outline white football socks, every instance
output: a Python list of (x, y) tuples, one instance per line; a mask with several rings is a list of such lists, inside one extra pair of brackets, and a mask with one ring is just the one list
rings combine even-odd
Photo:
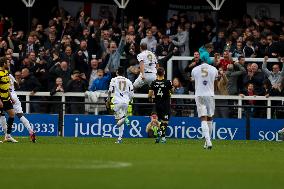
[(0, 116), (0, 123), (3, 129), (4, 134), (7, 135), (7, 124), (5, 116)]
[(124, 125), (121, 125), (119, 128), (119, 135), (118, 140), (121, 140), (123, 135), (124, 127)]
[(31, 133), (33, 132), (33, 131), (28, 120), (23, 116), (20, 118), (20, 120), (28, 130), (30, 134)]
[(210, 139), (212, 137), (212, 133), (213, 127), (212, 129), (213, 121), (207, 121), (207, 124), (209, 129), (209, 133)]
[(211, 142), (209, 134), (209, 128), (207, 122), (208, 121), (202, 121), (201, 124), (202, 131), (203, 135), (204, 136), (207, 143), (207, 145), (212, 145)]
[(121, 118), (121, 119), (117, 121), (117, 126), (121, 126), (124, 122), (125, 121), (125, 117)]

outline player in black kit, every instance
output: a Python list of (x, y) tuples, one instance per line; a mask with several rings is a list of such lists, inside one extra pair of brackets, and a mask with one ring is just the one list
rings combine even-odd
[(161, 123), (160, 125), (160, 129), (159, 136), (156, 140), (156, 143), (159, 143), (160, 139), (162, 139), (161, 143), (165, 143), (166, 141), (165, 135), (170, 115), (170, 97), (173, 92), (173, 88), (171, 82), (171, 81), (164, 79), (165, 71), (163, 67), (159, 67), (157, 70), (157, 79), (151, 83), (148, 96), (150, 101), (155, 103), (155, 112), (157, 112), (158, 118)]

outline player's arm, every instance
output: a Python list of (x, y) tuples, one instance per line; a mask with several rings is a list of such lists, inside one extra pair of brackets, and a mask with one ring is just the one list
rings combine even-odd
[(154, 90), (154, 82), (152, 82), (149, 89), (148, 94), (148, 98), (150, 102), (153, 102), (153, 98), (155, 97)]
[(144, 65), (145, 67), (144, 62), (145, 61), (140, 61), (139, 65), (140, 67), (140, 71), (142, 78), (143, 81), (145, 78)]
[(114, 83), (112, 79), (111, 81), (108, 92), (108, 96), (106, 100), (106, 107), (109, 108), (110, 108), (111, 99), (111, 95), (114, 89)]
[(134, 96), (134, 89), (133, 85), (130, 80), (128, 80), (129, 84), (129, 96), (130, 102), (131, 102)]
[(148, 94), (148, 98), (150, 102), (153, 102), (154, 92), (153, 90), (149, 90)]

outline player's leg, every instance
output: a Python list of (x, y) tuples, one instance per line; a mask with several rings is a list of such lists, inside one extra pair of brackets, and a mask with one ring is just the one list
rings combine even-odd
[(5, 101), (4, 104), (4, 111), (5, 109), (8, 115), (7, 126), (7, 135), (5, 137), (5, 141), (10, 142), (17, 143), (18, 141), (14, 139), (11, 135), (14, 121), (15, 113), (11, 102), (9, 101)]
[[(158, 117), (158, 118), (161, 122), (160, 123), (160, 136), (156, 139), (160, 140), (161, 137), (161, 140), (164, 144), (166, 141), (166, 131), (168, 124), (169, 117), (170, 113), (169, 114), (170, 106), (170, 102), (166, 102), (161, 104), (156, 104), (156, 109)], [(158, 142), (160, 142), (156, 140), (156, 144)]]
[(213, 118), (215, 111), (215, 101), (213, 97), (208, 97), (206, 101), (207, 101), (206, 106), (208, 114), (207, 121), (208, 126), (209, 130), (209, 135), (211, 139), (213, 127)]
[(11, 95), (14, 102), (13, 106), (14, 112), (15, 110), (15, 113), (20, 120), (28, 131), (29, 132), (31, 141), (35, 143), (36, 142), (36, 138), (35, 133), (31, 127), (30, 123), (26, 117), (24, 116), (22, 108), (21, 103), (18, 98), (16, 94), (13, 94)]
[(6, 114), (2, 113), (3, 109), (1, 109), (0, 112), (1, 112), (0, 116), (0, 123), (3, 129), (4, 135), (5, 137), (7, 134), (7, 122), (5, 116), (5, 115)]
[(141, 73), (136, 79), (133, 84), (134, 89), (137, 90), (137, 89), (142, 87), (145, 83), (143, 79), (141, 77)]
[(213, 147), (212, 146), (212, 145), (209, 133), (209, 128), (207, 122), (207, 111), (205, 101), (206, 99), (203, 97), (196, 97), (195, 99), (197, 108), (198, 116), (201, 120), (201, 123), (202, 133), (205, 138), (205, 143), (204, 147), (209, 148)]
[[(121, 143), (122, 141), (123, 134), (124, 128), (124, 124), (122, 123), (124, 123), (127, 111), (127, 104), (115, 104), (114, 107), (115, 117), (117, 124), (117, 125), (119, 128), (119, 134), (118, 139), (116, 143)], [(126, 111), (125, 109), (126, 106)]]

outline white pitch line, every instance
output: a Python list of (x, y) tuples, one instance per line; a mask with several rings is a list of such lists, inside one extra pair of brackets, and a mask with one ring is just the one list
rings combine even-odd
[[(87, 160), (71, 159), (65, 160), (61, 159), (43, 158), (38, 159), (30, 158), (28, 159), (23, 159), (22, 158), (23, 162), (1, 165), (0, 170), (3, 169), (15, 169), (19, 170), (34, 169), (70, 169), (77, 170), (104, 169), (115, 169), (124, 168), (132, 166), (132, 164), (127, 162), (105, 161), (92, 160), (88, 161)], [(0, 156), (0, 160), (7, 159), (11, 159), (11, 158), (1, 158)], [(52, 164), (47, 164), (47, 163), (51, 163)], [(13, 158), (12, 159), (16, 159), (17, 158)]]

